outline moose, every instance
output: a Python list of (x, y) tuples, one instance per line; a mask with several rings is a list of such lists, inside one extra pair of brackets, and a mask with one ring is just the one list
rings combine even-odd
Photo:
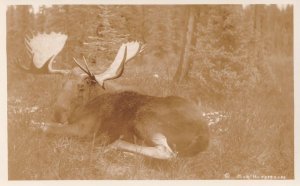
[[(131, 90), (114, 91), (112, 80), (121, 77), (125, 66), (128, 62), (132, 60), (144, 50), (144, 45), (137, 41), (125, 43), (121, 45), (114, 60), (109, 67), (103, 73), (96, 73), (91, 71), (85, 58), (80, 62), (73, 57), (74, 61), (77, 65), (72, 70), (54, 69), (53, 66), (56, 57), (64, 47), (68, 36), (64, 34), (52, 32), (50, 33), (39, 33), (25, 39), (26, 50), (30, 57), (31, 62), (29, 67), (24, 66), (19, 59), (17, 61), (19, 66), (27, 72), (35, 74), (60, 74), (67, 77), (53, 107), (54, 116), (51, 122), (41, 122), (45, 125), (39, 129), (44, 133), (49, 134), (83, 137), (83, 138), (104, 133), (108, 135), (108, 147), (118, 150), (130, 152), (157, 159), (171, 159), (175, 157), (189, 157), (194, 156), (205, 150), (208, 146), (209, 142), (209, 133), (207, 122), (202, 115), (199, 106), (191, 101), (177, 96), (158, 97), (147, 95)], [(79, 101), (86, 92), (94, 91), (96, 86), (102, 90), (102, 93), (83, 103)], [(111, 92), (106, 90), (111, 88)]]

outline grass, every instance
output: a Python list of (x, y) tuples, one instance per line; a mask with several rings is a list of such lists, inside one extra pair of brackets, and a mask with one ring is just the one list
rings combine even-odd
[[(209, 104), (209, 100), (202, 104), (204, 112), (219, 111), (227, 113), (227, 117), (217, 123), (210, 125), (211, 141), (208, 149), (195, 157), (189, 158), (180, 158), (166, 161), (149, 159), (138, 155), (117, 151), (105, 152), (105, 135), (95, 139), (82, 139), (73, 137), (55, 136), (46, 136), (36, 131), (31, 124), (31, 120), (39, 121), (48, 120), (52, 115), (51, 105), (54, 101), (61, 86), (61, 80), (59, 76), (47, 75), (38, 77), (28, 74), (24, 75), (17, 72), (8, 72), (9, 77), (8, 86), (8, 140), (9, 180), (38, 180), (61, 179), (264, 179), (271, 176), (275, 179), (294, 179), (294, 153), (293, 90), (292, 63), (288, 61), (281, 61), (277, 60), (274, 72), (277, 77), (276, 84), (276, 91), (267, 92), (263, 89), (257, 93), (246, 93), (224, 102)], [(162, 96), (174, 93), (170, 88), (168, 77), (158, 72), (158, 78), (149, 73), (142, 73), (137, 70), (124, 75), (124, 82), (130, 84), (139, 84), (147, 82), (147, 86), (141, 87), (143, 91), (153, 95)], [(176, 92), (182, 96), (187, 97), (189, 90), (197, 88), (193, 87), (177, 88)], [(131, 78), (127, 77), (131, 74)]]

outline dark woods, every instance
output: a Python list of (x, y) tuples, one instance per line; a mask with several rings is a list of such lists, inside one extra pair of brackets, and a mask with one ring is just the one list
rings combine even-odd
[(69, 68), (73, 65), (72, 57), (80, 58), (83, 54), (91, 64), (108, 64), (114, 56), (117, 49), (122, 42), (133, 40), (138, 40), (147, 44), (147, 50), (138, 64), (146, 71), (150, 73), (156, 73), (162, 77), (165, 73), (167, 81), (178, 82), (190, 82), (201, 89), (204, 96), (216, 97), (220, 98), (234, 96), (238, 93), (251, 91), (260, 86), (273, 92), (276, 82), (276, 70), (282, 68), (272, 60), (278, 58), (293, 58), (293, 6), (287, 6), (281, 9), (275, 5), (252, 5), (244, 7), (240, 5), (217, 5), (177, 6), (173, 5), (163, 6), (88, 6), (64, 5), (42, 6), (35, 14), (31, 5), (26, 6), (9, 6), (7, 10), (7, 24), (8, 66), (9, 70), (15, 67), (11, 62), (15, 54), (26, 57), (26, 53), (23, 40), (26, 35), (30, 35), (36, 32), (49, 32), (53, 31), (66, 33), (69, 37), (65, 48), (57, 58), (57, 66)]

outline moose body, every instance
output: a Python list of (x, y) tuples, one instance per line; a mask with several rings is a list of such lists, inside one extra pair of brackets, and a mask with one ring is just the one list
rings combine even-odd
[(113, 143), (122, 136), (122, 140), (135, 144), (135, 139), (142, 141), (145, 145), (152, 146), (158, 145), (153, 140), (157, 134), (162, 134), (167, 139), (167, 143), (173, 152), (175, 152), (180, 156), (192, 156), (202, 151), (207, 147), (209, 139), (209, 135), (207, 126), (201, 115), (197, 106), (190, 102), (182, 98), (174, 96), (164, 97), (157, 97), (144, 95), (134, 92), (127, 91), (118, 93), (107, 93), (99, 96), (87, 103), (86, 105), (76, 109), (70, 116), (67, 124), (57, 127), (50, 125), (45, 131), (52, 133), (57, 133), (66, 135), (87, 136), (99, 133), (104, 133), (108, 135), (109, 139), (109, 143)]
[[(74, 60), (79, 67), (72, 70), (73, 71), (52, 69), (52, 64), (56, 55), (60, 52), (68, 36), (62, 34), (52, 33), (50, 34), (39, 34), (31, 39), (26, 38), (26, 46), (33, 62), (30, 68), (21, 67), (25, 70), (34, 73), (55, 73), (65, 75), (69, 75), (70, 78), (65, 82), (63, 88), (58, 97), (54, 109), (54, 118), (53, 122), (46, 122), (42, 130), (46, 133), (85, 137), (92, 136), (96, 136), (100, 133), (105, 133), (108, 137), (108, 146), (115, 149), (133, 152), (154, 158), (163, 159), (169, 159), (178, 156), (193, 156), (206, 149), (209, 142), (209, 132), (207, 123), (203, 118), (199, 107), (195, 104), (185, 99), (176, 96), (160, 97), (145, 95), (132, 91), (126, 91), (110, 93), (104, 93), (95, 97), (91, 100), (88, 98), (85, 104), (82, 98), (94, 90), (95, 86), (98, 85), (104, 89), (104, 82), (120, 77), (123, 73), (125, 64), (143, 51), (143, 46), (137, 42), (126, 43), (121, 46), (114, 61), (111, 65), (105, 72), (98, 74), (91, 73), (84, 57), (85, 68), (75, 59)], [(119, 86), (118, 91), (123, 89)]]

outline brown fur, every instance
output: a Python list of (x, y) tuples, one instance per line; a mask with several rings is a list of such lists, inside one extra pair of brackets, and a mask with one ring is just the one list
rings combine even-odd
[(125, 141), (133, 143), (134, 136), (149, 145), (153, 145), (150, 139), (153, 134), (158, 133), (164, 134), (169, 145), (174, 152), (178, 152), (178, 156), (190, 156), (195, 155), (199, 152), (204, 150), (208, 146), (209, 138), (209, 133), (207, 125), (197, 107), (197, 106), (182, 98), (173, 96), (165, 97), (157, 97), (149, 96), (127, 91), (119, 93), (109, 93), (101, 95), (90, 101), (84, 106), (79, 108), (70, 115), (68, 122), (71, 125), (79, 125), (78, 136), (85, 136), (91, 135), (96, 132), (108, 134), (110, 142), (117, 140), (121, 135)]

